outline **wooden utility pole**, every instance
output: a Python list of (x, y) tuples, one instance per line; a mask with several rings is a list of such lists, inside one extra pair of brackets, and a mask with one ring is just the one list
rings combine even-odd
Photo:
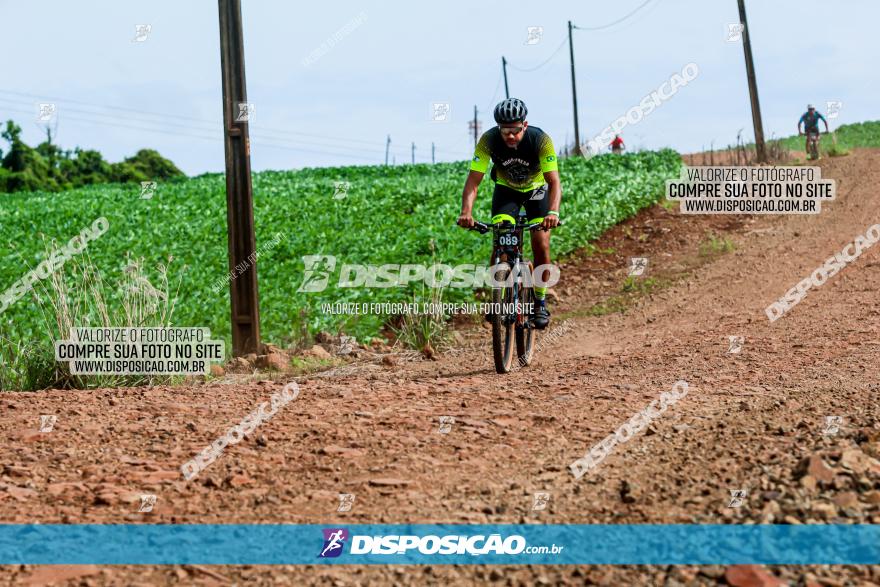
[(411, 146), (411, 156), (412, 160), (411, 161), (413, 165), (415, 162), (414, 158), (415, 148), (415, 143), (413, 142)]
[(432, 164), (436, 163), (435, 162), (435, 145), (433, 141), (431, 144), (431, 150)]
[(219, 13), (226, 178), (229, 271), (244, 268), (239, 276), (230, 281), (231, 315), (233, 354), (237, 356), (259, 352), (260, 336), (255, 238), (248, 119), (252, 113), (247, 102), (241, 10), (241, 0), (219, 0)]
[(474, 117), (472, 121), (469, 121), (468, 125), (470, 130), (473, 130), (474, 145), (475, 149), (479, 139), (479, 135), (480, 125), (477, 117), (478, 115), (477, 107), (475, 104), (474, 109)]
[(568, 21), (568, 29), (570, 52), (571, 78), (572, 82), (573, 109), (574, 111), (574, 131), (576, 146), (575, 155), (581, 155), (581, 145), (579, 137), (578, 107), (576, 91), (575, 66), (574, 63), (573, 40), (572, 34), (573, 26), (571, 21)]
[(744, 0), (738, 0), (739, 15), (741, 24), (743, 28), (742, 35), (752, 114), (755, 138), (757, 161), (760, 163), (767, 163), (766, 151), (757, 85), (750, 40), (749, 26), (748, 26), (745, 7)]
[(391, 143), (391, 139), (389, 134), (387, 137), (386, 143), (385, 156), (385, 164), (387, 167), (388, 163), (389, 149)]
[(502, 62), (504, 82), (505, 90), (505, 94), (506, 98), (509, 98), (508, 80), (506, 67), (507, 63), (506, 58), (502, 55)]

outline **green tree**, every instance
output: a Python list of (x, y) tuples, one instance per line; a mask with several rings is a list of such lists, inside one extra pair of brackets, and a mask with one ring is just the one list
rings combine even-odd
[(24, 143), (21, 138), (22, 129), (9, 119), (0, 136), (9, 143), (10, 149), (5, 155), (0, 150), (0, 192), (31, 191), (59, 191), (86, 185), (113, 182), (173, 181), (187, 177), (172, 162), (151, 149), (143, 149), (121, 162), (110, 164), (97, 150), (84, 150), (77, 147), (72, 151), (64, 150), (54, 143), (49, 128), (45, 141), (33, 148)]
[(10, 192), (17, 191), (34, 191), (44, 189), (58, 189), (50, 177), (49, 165), (39, 152), (24, 143), (21, 139), (21, 128), (9, 119), (4, 131), (0, 134), (10, 145), (10, 150), (2, 160), (2, 167), (9, 172), (5, 176), (5, 189)]
[(147, 179), (157, 181), (184, 178), (185, 174), (180, 170), (169, 160), (161, 156), (157, 151), (150, 149), (141, 149), (134, 156), (125, 159), (124, 163), (128, 164), (140, 173)]

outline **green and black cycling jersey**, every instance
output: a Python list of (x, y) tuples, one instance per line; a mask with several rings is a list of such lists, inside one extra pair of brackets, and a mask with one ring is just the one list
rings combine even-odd
[(551, 138), (538, 127), (528, 126), (524, 132), (524, 136), (516, 148), (507, 147), (498, 127), (494, 127), (483, 134), (478, 142), (470, 168), (473, 171), (486, 173), (491, 159), (493, 165), (490, 177), (498, 184), (522, 192), (529, 192), (544, 185), (543, 173), (558, 170), (557, 156)]

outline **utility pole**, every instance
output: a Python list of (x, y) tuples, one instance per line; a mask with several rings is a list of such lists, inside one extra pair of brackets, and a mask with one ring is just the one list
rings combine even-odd
[(391, 143), (391, 139), (389, 134), (387, 137), (386, 143), (385, 156), (385, 164), (387, 167), (388, 163), (389, 149)]
[(473, 132), (474, 130), (474, 145), (476, 149), (478, 141), (479, 124), (478, 117), (478, 112), (476, 104), (474, 107)]
[(413, 165), (415, 162), (414, 158), (415, 148), (415, 143), (413, 142), (411, 146), (412, 161), (411, 161)]
[(435, 162), (435, 145), (433, 141), (431, 144), (432, 164), (436, 163)]
[(506, 67), (507, 63), (506, 58), (502, 55), (503, 77), (504, 77), (505, 93), (506, 98), (509, 98), (508, 80), (507, 75), (507, 71)]
[(738, 0), (738, 4), (740, 20), (743, 28), (742, 34), (752, 113), (757, 157), (758, 163), (767, 163), (762, 120), (752, 53), (750, 39), (749, 27), (747, 21), (745, 5), (743, 0)]
[(475, 104), (474, 109), (474, 116), (473, 120), (468, 123), (469, 130), (473, 130), (474, 145), (475, 149), (479, 139), (480, 124), (477, 117), (477, 107)]
[(241, 10), (241, 0), (219, 0), (219, 13), (226, 177), (228, 250), (230, 272), (241, 266), (244, 270), (237, 279), (230, 280), (231, 315), (233, 354), (237, 356), (259, 352), (260, 334), (252, 186), (248, 124), (249, 106), (247, 102)]
[(577, 101), (574, 58), (572, 31), (574, 27), (571, 21), (568, 21), (568, 29), (570, 52), (570, 58), (573, 102), (574, 118), (574, 132), (576, 145), (575, 154), (580, 156), (581, 152), (581, 145), (579, 137), (578, 105)]

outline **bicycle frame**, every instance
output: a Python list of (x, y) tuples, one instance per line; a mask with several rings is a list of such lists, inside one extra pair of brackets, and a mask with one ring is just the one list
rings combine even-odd
[(520, 288), (516, 286), (522, 283), (522, 276), (523, 266), (528, 267), (528, 261), (523, 258), (523, 233), (525, 228), (531, 226), (526, 220), (525, 216), (519, 215), (516, 225), (507, 221), (491, 225), (493, 233), (493, 250), (492, 257), (494, 267), (505, 262), (510, 268), (511, 274), (510, 285), (512, 289), (514, 305), (510, 312), (502, 317), (503, 321), (515, 324), (517, 328), (530, 328), (528, 316), (524, 314), (520, 292)]
[(807, 154), (808, 158), (818, 158), (819, 154), (819, 145), (821, 134), (817, 132), (810, 131), (805, 133), (806, 134)]

